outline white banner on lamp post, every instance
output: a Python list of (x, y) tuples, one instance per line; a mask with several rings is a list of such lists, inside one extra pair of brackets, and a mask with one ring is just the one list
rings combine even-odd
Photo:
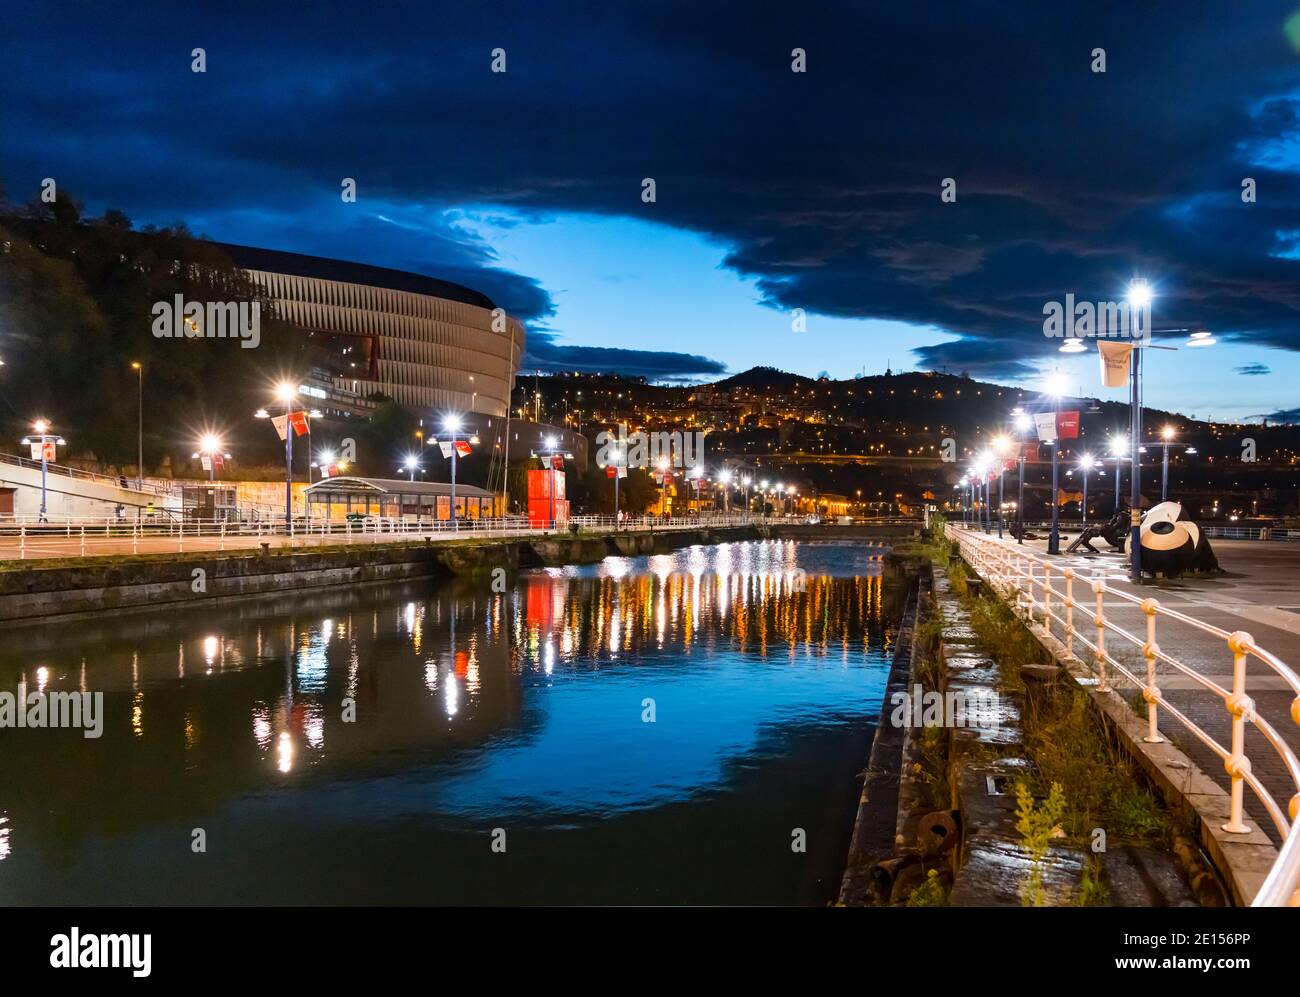
[(1132, 352), (1134, 348), (1133, 344), (1097, 340), (1101, 368), (1102, 382), (1106, 388), (1124, 388), (1128, 383)]

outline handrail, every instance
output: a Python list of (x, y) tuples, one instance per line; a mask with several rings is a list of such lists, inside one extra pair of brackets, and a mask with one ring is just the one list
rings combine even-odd
[(386, 542), (403, 538), (415, 539), (526, 538), (595, 529), (622, 532), (660, 532), (724, 526), (741, 526), (764, 522), (760, 516), (707, 514), (666, 520), (656, 517), (579, 517), (555, 524), (531, 522), (523, 517), (436, 520), (429, 517), (363, 517), (355, 520), (295, 517), (287, 525), (284, 520), (173, 519), (169, 517), (73, 519), (37, 524), (0, 520), (0, 559), (85, 556), (104, 554), (183, 552), (200, 548), (208, 550), (248, 549), (280, 539), (299, 546)]
[[(1270, 817), (1283, 840), (1279, 855), (1251, 906), (1300, 906), (1300, 759), (1279, 732), (1258, 715), (1246, 688), (1248, 659), (1252, 656), (1281, 678), (1295, 695), (1290, 711), (1292, 720), (1300, 726), (1300, 677), (1278, 657), (1257, 644), (1246, 631), (1231, 632), (1165, 606), (1153, 597), (1141, 598), (1109, 584), (1101, 571), (1088, 578), (1031, 548), (948, 523), (945, 536), (957, 544), (964, 559), (1002, 596), (1013, 597), (1013, 607), (1027, 618), (1040, 621), (1050, 636), (1055, 622), (1068, 655), (1073, 656), (1076, 641), (1093, 652), (1088, 666), (1096, 677), (1098, 691), (1108, 691), (1108, 668), (1141, 689), (1147, 705), (1147, 743), (1163, 742), (1159, 727), (1161, 708), (1222, 760), (1231, 781), (1229, 822), (1222, 827), (1229, 833), (1247, 833), (1252, 829), (1244, 821), (1244, 790), (1248, 786)], [(1161, 649), (1156, 637), (1160, 618), (1201, 631), (1224, 642), (1233, 659), (1233, 688), (1226, 689)], [(1231, 717), (1231, 747), (1226, 747), (1164, 698), (1156, 681), (1156, 662), (1167, 665), (1221, 699)], [(1284, 811), (1253, 771), (1245, 750), (1246, 723), (1253, 723), (1281, 758), (1296, 791)], [(1105, 597), (1139, 608), (1145, 617), (1145, 634), (1130, 633), (1107, 617)], [(1140, 649), (1146, 663), (1145, 676), (1136, 675), (1122, 664), (1107, 647), (1107, 633)], [(1074, 596), (1074, 580), (1086, 581), (1095, 600), (1095, 610)], [(1082, 612), (1096, 632), (1091, 641), (1076, 627), (1075, 612)], [(1053, 585), (1053, 576), (1063, 578), (1064, 586)]]
[[(136, 488), (135, 479), (126, 478), (126, 485), (121, 484), (124, 476), (105, 475), (51, 462), (45, 462), (46, 473), (77, 479), (103, 483), (112, 487), (161, 495), (171, 496), (175, 494), (174, 488), (160, 486), (156, 484), (141, 482), (140, 486)], [(41, 461), (6, 453), (0, 453), (0, 463), (6, 463), (21, 467), (39, 470), (43, 466)]]

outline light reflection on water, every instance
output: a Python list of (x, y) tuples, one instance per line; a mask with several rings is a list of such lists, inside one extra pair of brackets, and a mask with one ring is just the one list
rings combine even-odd
[[(491, 593), (490, 581), (331, 590), (82, 621), (24, 633), (0, 649), (0, 689), (15, 689), (20, 676), (55, 690), (104, 690), (106, 721), (101, 740), (66, 731), (0, 731), (0, 902), (819, 902), (833, 895), (870, 732), (882, 696), (897, 596), (863, 547), (755, 541), (522, 574), (506, 593)], [(487, 847), (491, 828), (504, 827), (511, 841), (505, 857)], [(194, 827), (205, 828), (209, 851), (198, 857), (188, 847)], [(808, 853), (792, 854), (789, 837), (796, 826), (808, 833)]]

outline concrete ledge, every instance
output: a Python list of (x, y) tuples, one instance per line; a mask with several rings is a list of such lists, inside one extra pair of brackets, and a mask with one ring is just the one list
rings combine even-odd
[(1279, 854), (1248, 810), (1245, 818), (1254, 826), (1250, 834), (1230, 834), (1222, 829), (1229, 812), (1230, 796), (1188, 756), (1169, 741), (1151, 745), (1142, 740), (1148, 730), (1145, 719), (1136, 715), (1127, 701), (1116, 691), (1098, 691), (1091, 669), (1082, 659), (1067, 652), (1064, 643), (1048, 632), (1044, 626), (1017, 614), (1048, 654), (1090, 698), (1115, 733), (1118, 742), (1145, 772), (1167, 803), (1196, 817), (1199, 840), (1230, 890), (1234, 904), (1249, 906)]

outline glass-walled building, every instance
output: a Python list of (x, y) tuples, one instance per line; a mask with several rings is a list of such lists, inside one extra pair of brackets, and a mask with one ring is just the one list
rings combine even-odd
[[(451, 516), (451, 487), (450, 483), (344, 476), (337, 476), (318, 481), (303, 490), (308, 502), (308, 514), (311, 519), (343, 520), (364, 518), (449, 520)], [(474, 486), (457, 484), (456, 489), (456, 519), (468, 521), (503, 516), (502, 496)]]

